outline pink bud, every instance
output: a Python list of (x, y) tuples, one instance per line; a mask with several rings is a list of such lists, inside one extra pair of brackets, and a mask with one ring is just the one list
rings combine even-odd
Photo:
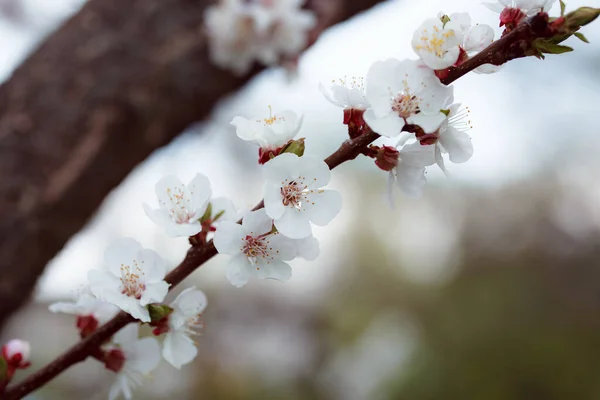
[(2, 356), (6, 359), (7, 364), (11, 365), (15, 368), (27, 368), (30, 364), (29, 360), (30, 354), (30, 344), (26, 341), (18, 339), (13, 339), (8, 342), (2, 347)]

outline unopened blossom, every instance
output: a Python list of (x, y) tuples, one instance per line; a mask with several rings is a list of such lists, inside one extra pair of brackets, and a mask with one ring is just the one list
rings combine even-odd
[(153, 209), (145, 203), (143, 206), (145, 212), (150, 219), (165, 230), (168, 236), (173, 237), (187, 237), (192, 236), (198, 233), (202, 230), (200, 219), (206, 211), (211, 195), (210, 183), (204, 175), (198, 174), (185, 186), (176, 176), (165, 176), (156, 183), (155, 190), (158, 199), (159, 209)]
[(286, 282), (291, 276), (291, 267), (285, 261), (293, 260), (298, 254), (298, 250), (290, 240), (278, 232), (273, 233), (273, 221), (263, 209), (247, 213), (240, 225), (233, 222), (224, 222), (218, 227), (214, 237), (214, 244), (219, 253), (233, 255), (226, 267), (226, 278), (236, 287), (243, 287), (253, 275), (261, 279), (274, 279)]
[[(259, 146), (260, 150), (258, 155), (272, 153), (275, 157), (284, 145), (294, 138), (301, 128), (302, 122), (302, 117), (290, 110), (286, 110), (273, 114), (270, 107), (269, 117), (257, 117), (249, 119), (242, 117), (234, 117), (230, 123), (236, 127), (236, 134), (243, 140), (252, 142)], [(265, 163), (270, 158), (266, 158)]]
[(119, 310), (117, 306), (101, 300), (92, 295), (89, 288), (85, 288), (77, 294), (75, 301), (71, 302), (57, 302), (50, 305), (49, 310), (55, 313), (59, 312), (62, 313), (72, 314), (77, 316), (77, 326), (81, 333), (84, 337), (95, 331), (98, 326), (103, 324), (116, 315)]
[(149, 311), (145, 308), (148, 304), (161, 302), (167, 294), (169, 285), (164, 281), (166, 270), (166, 265), (160, 256), (152, 250), (143, 248), (138, 242), (132, 239), (126, 238), (117, 241), (107, 248), (104, 254), (104, 263), (106, 270), (92, 270), (87, 273), (91, 292), (100, 299), (115, 305), (135, 318), (145, 322), (150, 322)]
[(321, 189), (330, 182), (331, 175), (328, 165), (320, 159), (308, 156), (299, 157), (293, 154), (286, 153), (279, 156), (270, 161), (263, 166), (263, 175), (266, 181), (264, 193), (264, 202), (267, 215), (274, 220), (274, 225), (281, 234), (293, 239), (301, 239), (312, 235), (311, 223), (321, 226), (325, 226), (340, 212), (342, 203), (341, 195), (337, 191)]
[(162, 355), (170, 364), (179, 369), (183, 365), (187, 364), (195, 358), (197, 354), (196, 346), (191, 336), (198, 335), (196, 331), (202, 327), (202, 323), (200, 317), (207, 304), (206, 295), (195, 287), (190, 287), (181, 292), (170, 305), (173, 310), (168, 317), (168, 331), (164, 339), (163, 344)]
[(132, 399), (134, 390), (143, 384), (145, 378), (157, 367), (160, 360), (160, 347), (156, 339), (152, 337), (138, 338), (138, 332), (139, 328), (138, 324), (130, 324), (118, 332), (113, 338), (113, 343), (110, 348), (105, 351), (105, 364), (106, 368), (113, 371), (117, 374), (115, 382), (112, 386), (109, 395), (109, 400), (115, 400), (122, 394), (125, 399)]
[(230, 70), (239, 75), (248, 72), (256, 60), (268, 66), (275, 64), (283, 57), (294, 57), (308, 44), (308, 31), (315, 26), (316, 20), (313, 12), (301, 8), (303, 0), (221, 0), (218, 4), (207, 8), (205, 12), (205, 25), (209, 39), (209, 48), (211, 60), (216, 64)]
[(30, 358), (31, 348), (29, 342), (19, 339), (12, 339), (2, 346), (2, 356), (6, 363), (8, 368), (12, 370), (13, 373), (15, 369), (20, 369), (27, 368), (30, 364)]
[(406, 124), (418, 125), (426, 130), (436, 129), (446, 117), (441, 108), (453, 94), (453, 88), (442, 84), (431, 69), (423, 65), (420, 61), (388, 59), (389, 60), (376, 62), (370, 69), (367, 76), (368, 84), (366, 94), (371, 106), (364, 114), (364, 119), (372, 130), (381, 135), (389, 137), (398, 136)]

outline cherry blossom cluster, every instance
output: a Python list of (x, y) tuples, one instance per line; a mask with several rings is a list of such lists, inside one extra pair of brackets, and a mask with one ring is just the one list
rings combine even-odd
[(205, 13), (205, 25), (209, 39), (209, 49), (212, 62), (221, 67), (232, 71), (237, 74), (245, 74), (256, 61), (268, 66), (277, 64), (284, 58), (293, 58), (308, 45), (308, 32), (316, 25), (316, 19), (313, 12), (301, 9), (304, 0), (221, 0), (218, 4), (208, 8)]
[[(331, 179), (330, 166), (337, 166), (305, 153), (305, 138), (296, 138), (302, 128), (303, 116), (291, 110), (275, 111), (269, 106), (268, 115), (250, 118), (238, 116), (231, 121), (238, 137), (258, 146), (257, 160), (263, 177), (263, 201), (255, 209), (239, 213), (229, 199), (213, 196), (210, 182), (203, 174), (197, 174), (186, 185), (174, 176), (165, 176), (155, 184), (157, 207), (143, 204), (145, 214), (171, 238), (184, 237), (196, 248), (230, 256), (223, 275), (233, 286), (242, 287), (253, 278), (286, 281), (292, 277), (291, 261), (299, 257), (311, 261), (319, 256), (319, 242), (313, 235), (313, 226), (327, 226), (341, 211), (342, 197), (339, 192), (326, 188)], [(318, 87), (327, 100), (343, 109), (343, 124), (347, 126), (349, 139), (340, 149), (368, 137), (345, 161), (361, 154), (373, 159), (376, 166), (389, 173), (390, 193), (394, 183), (408, 196), (420, 196), (426, 183), (426, 170), (436, 164), (448, 177), (446, 162), (463, 163), (472, 158), (473, 146), (467, 132), (470, 128), (469, 109), (454, 101), (454, 88), (443, 83), (448, 77), (494, 41), (494, 31), (490, 26), (472, 23), (467, 13), (440, 14), (421, 23), (410, 42), (419, 59), (390, 59), (374, 62), (364, 78), (352, 77), (333, 81), (329, 89), (322, 84)], [(51, 304), (50, 311), (76, 315), (76, 328), (83, 339), (98, 333), (100, 326), (121, 312), (129, 314), (137, 323), (128, 325), (90, 354), (117, 375), (108, 399), (132, 398), (134, 389), (158, 366), (161, 357), (177, 369), (193, 361), (198, 352), (193, 337), (203, 329), (202, 314), (207, 304), (206, 295), (194, 286), (186, 288), (170, 303), (164, 302), (172, 283), (178, 283), (159, 254), (130, 238), (123, 238), (111, 244), (104, 253), (103, 268), (89, 271), (87, 285), (78, 292), (73, 301)], [(211, 57), (216, 64), (240, 74), (248, 71), (254, 61), (272, 64), (294, 55), (307, 45), (308, 31), (316, 23), (312, 13), (300, 9), (302, 0), (224, 0), (206, 10), (206, 27), (210, 36)], [(517, 27), (528, 15), (549, 11), (555, 0), (498, 0), (498, 4), (487, 3), (488, 7), (499, 12), (504, 35)], [(16, 371), (29, 366), (29, 344), (16, 338), (3, 346), (0, 361), (0, 393)], [(528, 54), (543, 57), (542, 50), (565, 51), (558, 44), (537, 42), (543, 46)], [(152, 336), (140, 337), (139, 324), (151, 325)], [(499, 67), (483, 64), (475, 72), (494, 73)], [(564, 5), (561, 1), (561, 17), (550, 22), (558, 27), (565, 21)], [(590, 12), (585, 10), (572, 18), (587, 22)], [(565, 24), (576, 35), (577, 26)], [(381, 143), (369, 145), (376, 137)]]

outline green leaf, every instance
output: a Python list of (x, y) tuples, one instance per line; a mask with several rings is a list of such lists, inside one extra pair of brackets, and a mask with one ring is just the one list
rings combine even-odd
[(215, 216), (212, 221), (213, 223), (217, 221), (218, 219), (224, 215), (225, 211), (226, 210), (222, 210), (218, 212)]
[(447, 116), (449, 116), (450, 112), (450, 110), (448, 109), (441, 109), (440, 112), (441, 112)]
[(447, 15), (442, 15), (444, 16), (440, 17), (441, 22), (443, 23), (443, 27), (445, 28), (445, 26), (449, 21), (450, 23), (450, 17)]
[(209, 203), (205, 212), (201, 218), (200, 217), (200, 221), (201, 223), (207, 221), (211, 219), (212, 213), (212, 205), (213, 204)]
[(0, 355), (0, 382), (2, 382), (5, 378), (6, 380), (7, 368), (7, 364), (6, 360), (2, 357)]
[(151, 304), (147, 306), (151, 320), (151, 322), (156, 323), (173, 312), (172, 308), (166, 305), (160, 304)]
[(302, 157), (304, 153), (305, 149), (305, 138), (301, 138), (296, 140), (291, 140), (285, 145), (281, 151), (281, 153), (290, 153), (295, 154), (299, 157)]
[(561, 16), (564, 16), (566, 5), (563, 0), (559, 0), (560, 4), (561, 12)]
[(533, 41), (533, 46), (535, 49), (547, 54), (561, 54), (573, 51), (573, 48), (570, 47), (549, 42), (543, 39), (537, 39)]
[(590, 43), (588, 39), (581, 33), (579, 32), (575, 32), (574, 35), (575, 36), (582, 41), (586, 43)]

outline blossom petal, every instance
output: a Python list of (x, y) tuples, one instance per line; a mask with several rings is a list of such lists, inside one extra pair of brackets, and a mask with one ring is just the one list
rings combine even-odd
[(213, 215), (210, 217), (214, 218), (217, 214), (222, 213), (218, 220), (213, 222), (213, 224), (218, 224), (224, 221), (233, 221), (237, 220), (237, 214), (236, 209), (233, 203), (230, 199), (223, 197), (217, 197), (210, 200)]
[(338, 191), (330, 190), (320, 190), (316, 192), (309, 194), (308, 197), (309, 202), (315, 204), (311, 206), (307, 206), (306, 211), (309, 220), (313, 223), (320, 226), (325, 226), (338, 215), (341, 210), (342, 204), (342, 196)]
[(400, 159), (404, 164), (413, 166), (418, 167), (423, 167), (435, 164), (434, 148), (433, 145), (421, 145), (420, 142), (415, 142), (404, 146), (400, 151)]
[(380, 118), (385, 116), (391, 112), (391, 94), (395, 94), (404, 89), (402, 80), (403, 76), (399, 70), (402, 65), (400, 61), (396, 59), (387, 59), (389, 60), (375, 62), (370, 68), (367, 74), (367, 83), (366, 96), (371, 106), (372, 114)]
[(494, 30), (490, 26), (483, 24), (477, 24), (471, 28), (469, 32), (465, 38), (463, 46), (464, 50), (468, 52), (477, 51), (481, 51), (492, 43), (494, 38)]
[(157, 367), (160, 361), (160, 347), (158, 341), (152, 337), (144, 337), (144, 338), (137, 340), (132, 346), (130, 351), (124, 350), (129, 357), (126, 361), (127, 367), (135, 371), (145, 374), (149, 373)]
[(344, 101), (339, 101), (333, 97), (331, 93), (326, 89), (324, 85), (320, 82), (319, 85), (319, 90), (328, 101), (336, 106), (340, 107), (344, 107), (345, 105)]
[(121, 265), (131, 265), (136, 258), (138, 251), (143, 248), (136, 240), (129, 238), (121, 238), (109, 244), (104, 253), (104, 264), (111, 273), (120, 276), (121, 274)]
[(147, 282), (146, 287), (140, 299), (141, 306), (145, 306), (152, 303), (159, 303), (163, 301), (167, 293), (168, 293), (169, 285), (166, 281), (158, 281), (160, 282), (148, 283)]
[(175, 176), (171, 175), (167, 175), (160, 179), (155, 185), (155, 190), (159, 203), (160, 208), (170, 209), (172, 206), (172, 199), (171, 194), (177, 189), (182, 192), (185, 191), (185, 187), (181, 181)]
[(224, 221), (218, 227), (214, 235), (213, 242), (218, 252), (222, 254), (226, 254), (235, 255), (240, 253), (244, 243), (244, 237), (247, 235), (243, 227), (239, 224), (229, 221)]
[(426, 183), (425, 172), (425, 167), (417, 167), (400, 162), (396, 169), (392, 174), (398, 187), (408, 196), (416, 198), (421, 197), (423, 189)]
[(194, 286), (193, 286), (182, 291), (171, 304), (171, 306), (178, 309), (184, 316), (189, 317), (196, 316), (203, 312), (207, 304), (207, 299), (205, 294)]
[(470, 137), (466, 132), (460, 131), (450, 126), (440, 135), (439, 140), (446, 151), (448, 151), (450, 160), (454, 163), (462, 163), (467, 161), (473, 156), (473, 146)]
[(144, 282), (155, 282), (162, 281), (165, 276), (167, 268), (165, 262), (158, 253), (150, 249), (140, 249), (136, 256), (137, 265), (142, 270)]
[(129, 324), (117, 332), (113, 337), (113, 342), (118, 344), (125, 348), (131, 348), (138, 339), (139, 331), (139, 324)]
[(207, 177), (201, 174), (196, 174), (194, 178), (190, 182), (187, 186), (187, 188), (190, 194), (191, 198), (190, 204), (192, 209), (195, 212), (198, 219), (202, 217), (205, 212), (209, 202), (212, 192), (210, 182)]
[(267, 215), (264, 208), (254, 211), (248, 212), (244, 217), (242, 223), (243, 228), (246, 233), (252, 236), (259, 236), (269, 232), (272, 230), (273, 223), (271, 218)]
[(238, 254), (231, 259), (228, 264), (226, 268), (226, 277), (231, 284), (237, 287), (241, 287), (247, 284), (251, 276), (252, 272), (252, 266), (246, 256), (242, 254)]
[(265, 210), (268, 216), (274, 219), (280, 218), (286, 210), (287, 208), (283, 203), (283, 197), (281, 194), (281, 186), (270, 183), (266, 183), (264, 190), (264, 202)]
[(299, 158), (297, 155), (290, 153), (283, 153), (272, 159), (262, 166), (262, 171), (264, 179), (275, 184), (280, 184), (286, 180), (295, 180), (298, 176), (298, 166)]
[(292, 273), (291, 267), (286, 262), (279, 260), (274, 260), (267, 264), (263, 262), (260, 266), (260, 268), (257, 272), (257, 276), (261, 279), (273, 279), (284, 282), (290, 280)]
[(307, 187), (312, 189), (319, 188), (328, 184), (331, 178), (331, 173), (329, 167), (322, 159), (311, 156), (304, 156), (300, 158), (298, 165), (299, 174), (306, 179)]
[(278, 219), (274, 220), (275, 227), (277, 228), (280, 233), (292, 239), (301, 239), (310, 236), (312, 232), (309, 219), (305, 212), (299, 211), (293, 208), (287, 208), (284, 214)]
[(381, 117), (377, 117), (374, 113), (373, 109), (367, 109), (363, 115), (363, 117), (368, 126), (375, 132), (383, 136), (394, 137), (399, 135), (405, 125), (405, 120), (395, 113), (390, 113)]
[(407, 119), (408, 123), (420, 126), (426, 133), (434, 133), (447, 118), (445, 114), (441, 112), (436, 113), (438, 114), (433, 114), (427, 115), (423, 113), (420, 113), (413, 115)]
[(280, 234), (269, 235), (269, 245), (271, 253), (275, 255), (272, 256), (282, 260), (287, 261), (294, 259), (297, 255), (297, 251), (293, 240)]
[(167, 333), (164, 339), (163, 344), (162, 354), (165, 360), (178, 369), (192, 361), (197, 355), (197, 349), (192, 339), (183, 332), (177, 331)]

